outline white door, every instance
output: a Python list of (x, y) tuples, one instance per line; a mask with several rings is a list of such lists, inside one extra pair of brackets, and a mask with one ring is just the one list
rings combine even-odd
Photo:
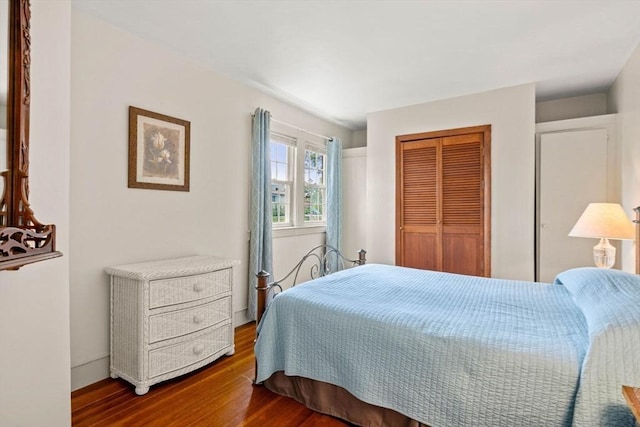
[(539, 242), (538, 251), (538, 280), (544, 282), (552, 282), (558, 273), (570, 268), (588, 266), (594, 266), (593, 257), (593, 246), (598, 243), (596, 239), (569, 237), (568, 234), (588, 204), (592, 202), (607, 202), (607, 129), (602, 129), (586, 130), (541, 134), (540, 139), (538, 211)]
[(357, 259), (357, 252), (361, 249), (367, 249), (365, 212), (366, 208), (366, 173), (367, 151), (366, 147), (357, 147), (359, 148), (344, 149), (342, 155), (343, 181), (342, 185), (343, 195), (343, 225), (342, 230), (343, 234), (342, 247), (342, 251), (345, 256), (350, 259)]

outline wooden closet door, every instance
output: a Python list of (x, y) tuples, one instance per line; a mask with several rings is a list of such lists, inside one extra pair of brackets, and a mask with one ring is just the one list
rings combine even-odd
[(442, 138), (442, 194), (441, 198), (442, 208), (442, 244), (443, 258), (442, 271), (483, 276), (484, 272), (483, 227), (483, 172), (482, 133), (476, 133), (458, 136)]
[(477, 127), (402, 136), (396, 137), (396, 264), (409, 267), (483, 276), (490, 276), (490, 194), (489, 183), (490, 171), (489, 154), (490, 126)]
[(400, 207), (396, 214), (400, 223), (398, 239), (396, 249), (397, 264), (404, 266), (423, 269), (438, 270), (441, 263), (441, 252), (439, 243), (438, 204), (438, 162), (439, 140), (435, 139), (403, 143), (397, 146), (400, 151), (397, 154), (397, 170), (400, 184), (398, 190)]

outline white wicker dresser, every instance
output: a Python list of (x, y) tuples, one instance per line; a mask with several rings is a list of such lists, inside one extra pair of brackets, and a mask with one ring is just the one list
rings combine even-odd
[(234, 351), (232, 316), (232, 290), (233, 268), (239, 261), (210, 256), (193, 256), (189, 257), (109, 267), (104, 270), (111, 276), (111, 347), (110, 370), (112, 379), (120, 377), (135, 385), (135, 392), (139, 395), (147, 393), (151, 385), (186, 373), (201, 367), (224, 355), (231, 355)]

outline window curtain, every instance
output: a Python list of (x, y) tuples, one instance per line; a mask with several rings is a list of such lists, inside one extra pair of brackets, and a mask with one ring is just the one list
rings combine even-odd
[[(326, 237), (326, 243), (330, 246), (340, 251), (342, 250), (342, 145), (340, 139), (334, 137), (327, 142), (327, 214)], [(331, 263), (335, 260), (329, 260)]]
[(263, 269), (273, 275), (272, 230), (271, 170), (270, 151), (270, 112), (257, 107), (252, 120), (252, 166), (251, 189), (250, 224), (249, 285), (248, 294), (249, 292), (248, 317), (255, 320), (257, 308), (256, 274)]

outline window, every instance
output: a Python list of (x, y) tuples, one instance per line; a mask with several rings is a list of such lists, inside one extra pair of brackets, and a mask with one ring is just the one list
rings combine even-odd
[(291, 218), (292, 214), (291, 210), (292, 206), (291, 199), (293, 187), (293, 168), (295, 153), (295, 140), (274, 134), (271, 134), (270, 148), (271, 164), (271, 187), (272, 209), (272, 218), (273, 224), (288, 225), (292, 224)]
[(304, 182), (304, 222), (325, 221), (326, 201), (325, 171), (326, 159), (326, 154), (307, 149), (305, 150), (304, 167), (305, 180)]
[(272, 200), (272, 218), (274, 227), (295, 227), (319, 225), (323, 226), (326, 222), (326, 141), (318, 138), (316, 141), (313, 137), (299, 131), (292, 135), (272, 131), (270, 137)]

